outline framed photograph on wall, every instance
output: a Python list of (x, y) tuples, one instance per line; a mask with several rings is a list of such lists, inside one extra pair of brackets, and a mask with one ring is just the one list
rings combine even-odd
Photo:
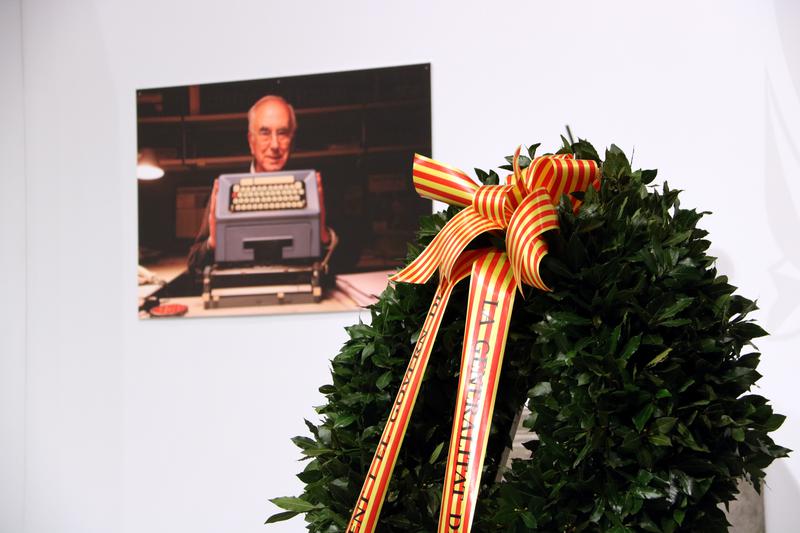
[(357, 309), (373, 302), (388, 283), (388, 275), (400, 265), (421, 216), (431, 214), (431, 203), (415, 194), (411, 178), (413, 153), (431, 156), (431, 114), (430, 65), (425, 64), (365, 70), (137, 90), (139, 318), (187, 316), (191, 317), (340, 311)]

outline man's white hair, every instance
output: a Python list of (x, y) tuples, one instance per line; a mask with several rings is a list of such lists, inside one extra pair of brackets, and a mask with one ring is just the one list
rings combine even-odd
[(293, 136), (297, 128), (297, 124), (295, 112), (293, 106), (287, 102), (284, 98), (278, 95), (265, 95), (253, 104), (249, 110), (247, 115), (248, 121), (248, 129), (252, 130), (252, 125), (255, 118), (256, 109), (261, 105), (267, 102), (273, 101), (278, 102), (286, 106), (289, 112), (290, 129)]

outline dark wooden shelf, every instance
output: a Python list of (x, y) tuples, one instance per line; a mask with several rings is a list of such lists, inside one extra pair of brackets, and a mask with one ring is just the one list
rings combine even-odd
[[(358, 147), (346, 147), (312, 151), (298, 151), (291, 154), (290, 160), (316, 159), (328, 157), (359, 156), (371, 154), (407, 151), (421, 151), (426, 149), (424, 145), (387, 145), (366, 148)], [(216, 168), (237, 165), (244, 166), (252, 160), (252, 155), (234, 155), (228, 156), (204, 157), (181, 159), (163, 159), (159, 162), (161, 167), (166, 171), (187, 171), (199, 168)]]
[[(309, 116), (343, 112), (389, 109), (400, 107), (411, 107), (426, 104), (428, 100), (414, 99), (412, 100), (403, 100), (379, 102), (363, 104), (354, 104), (298, 109), (294, 110), (297, 116)], [(247, 119), (247, 112), (240, 113), (199, 114), (195, 115), (177, 115), (142, 117), (138, 118), (138, 124), (196, 124), (243, 121)]]

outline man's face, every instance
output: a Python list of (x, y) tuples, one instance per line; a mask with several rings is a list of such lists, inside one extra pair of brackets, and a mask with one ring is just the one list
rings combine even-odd
[(248, 139), (251, 152), (254, 159), (254, 168), (256, 172), (266, 172), (279, 171), (285, 166), (289, 156), (293, 133), (291, 129), (290, 113), (288, 107), (280, 101), (269, 100), (257, 106), (248, 134)]

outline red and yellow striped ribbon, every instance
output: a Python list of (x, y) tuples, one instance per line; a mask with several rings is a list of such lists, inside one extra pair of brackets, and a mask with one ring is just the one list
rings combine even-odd
[[(562, 195), (580, 191), (598, 183), (599, 169), (593, 160), (575, 160), (571, 154), (538, 157), (534, 159), (524, 172), (519, 167), (519, 148), (514, 157), (514, 173), (509, 177), (510, 185), (477, 186), (462, 171), (419, 155), (415, 156), (413, 171), (415, 188), (421, 196), (465, 207), (460, 213), (451, 219), (423, 252), (404, 269), (393, 276), (394, 282), (425, 283), (438, 268), (442, 277), (448, 278), (458, 256), (475, 237), (484, 232), (494, 230), (506, 230), (506, 248), (513, 265), (517, 287), (524, 283), (548, 291), (539, 274), (541, 260), (547, 252), (546, 244), (540, 237), (542, 233), (557, 228), (556, 206)], [(570, 196), (573, 206), (578, 207), (578, 201)]]
[(452, 429), (439, 523), (439, 533), (447, 533), (469, 531), (475, 509), (498, 384), (515, 293), (515, 287), (511, 265), (505, 253), (495, 251), (482, 256), (473, 265), (462, 354), (458, 394)]
[(446, 306), (453, 289), (458, 282), (470, 275), (474, 260), (486, 251), (466, 251), (455, 268), (451, 279), (439, 284), (432, 303), (417, 340), (409, 363), (380, 439), (348, 527), (347, 533), (356, 533), (375, 530), (377, 518), (383, 505), (385, 495), (409, 421), (421, 384)]
[(416, 190), (421, 196), (453, 205), (465, 207), (472, 203), (472, 198), (479, 187), (462, 171), (451, 166), (415, 153), (413, 168), (413, 182)]
[[(504, 185), (477, 186), (463, 171), (420, 155), (414, 156), (413, 184), (419, 195), (465, 208), (448, 222), (416, 259), (391, 278), (396, 282), (425, 283), (439, 270), (439, 285), (349, 523), (347, 533), (374, 533), (388, 486), (446, 305), (454, 286), (468, 275), (472, 275), (463, 348), (458, 397), (452, 430), (439, 524), (439, 533), (469, 533), (472, 522), (510, 318), (515, 292), (524, 283), (543, 290), (550, 290), (541, 278), (540, 266), (548, 248), (541, 234), (559, 227), (556, 206), (561, 196), (599, 185), (599, 168), (594, 161), (573, 159), (572, 155), (545, 156), (534, 159), (524, 172), (519, 163), (519, 148), (513, 159), (513, 173)], [(470, 242), (481, 233), (504, 231), (507, 254), (497, 251), (464, 251)], [(574, 210), (580, 202), (570, 195)]]

